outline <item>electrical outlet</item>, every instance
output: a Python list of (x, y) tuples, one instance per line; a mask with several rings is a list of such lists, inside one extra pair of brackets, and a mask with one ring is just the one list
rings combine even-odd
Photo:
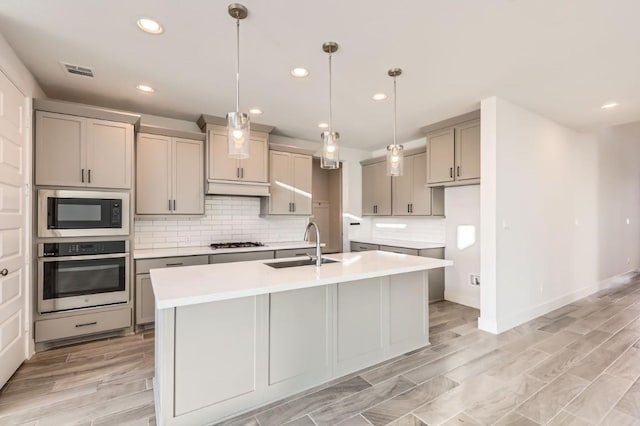
[(473, 286), (480, 286), (480, 276), (477, 274), (469, 274), (469, 284)]

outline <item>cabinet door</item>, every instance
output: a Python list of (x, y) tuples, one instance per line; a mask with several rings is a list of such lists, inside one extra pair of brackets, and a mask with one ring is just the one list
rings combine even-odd
[(87, 119), (87, 136), (86, 140), (87, 164), (87, 178), (88, 186), (93, 187), (131, 189), (132, 166), (133, 128), (131, 124), (91, 119)]
[(454, 180), (454, 129), (450, 129), (427, 136), (427, 183), (437, 183), (450, 182)]
[(274, 151), (270, 151), (270, 185), (269, 214), (291, 214), (293, 198), (292, 193), (291, 170), (290, 163), (292, 154), (284, 152)]
[(268, 182), (268, 135), (258, 132), (252, 132), (250, 137), (249, 154), (249, 158), (240, 161), (241, 175), (241, 181), (260, 182), (264, 183)]
[(171, 138), (165, 136), (138, 134), (136, 148), (136, 214), (171, 214), (169, 203), (172, 198), (171, 183)]
[(239, 160), (228, 158), (227, 136), (226, 129), (222, 128), (220, 129), (213, 129), (209, 131), (209, 137), (208, 141), (209, 147), (208, 160), (209, 164), (208, 179), (213, 180), (230, 180), (235, 181), (239, 180)]
[(402, 176), (396, 176), (392, 177), (392, 212), (394, 216), (402, 216), (411, 215), (411, 207), (414, 189), (413, 178), (414, 161), (413, 156), (409, 156), (404, 159), (404, 168)]
[(374, 206), (375, 202), (374, 197), (375, 186), (376, 182), (375, 181), (375, 164), (371, 164), (362, 166), (362, 215), (373, 215), (375, 210)]
[(301, 215), (312, 215), (312, 157), (307, 155), (291, 154), (292, 179), (294, 188), (293, 197), (293, 206), (294, 214)]
[[(411, 207), (412, 215), (431, 215), (432, 211), (431, 200), (431, 189), (426, 187), (426, 169), (427, 165), (426, 154), (420, 154), (412, 156), (413, 163), (412, 174), (412, 205)], [(407, 172), (405, 168), (405, 175)]]
[(477, 121), (468, 124), (459, 126), (455, 128), (456, 136), (456, 180), (480, 179), (480, 123)]
[(376, 184), (374, 188), (373, 187), (375, 204), (377, 206), (376, 215), (380, 215), (387, 216), (391, 215), (391, 177), (386, 175), (386, 162), (375, 163), (375, 172)]
[(173, 139), (173, 183), (172, 188), (174, 204), (173, 205), (173, 214), (204, 214), (204, 179), (203, 162), (204, 164), (203, 142), (195, 140), (181, 139), (176, 139)]
[(136, 325), (147, 324), (155, 321), (155, 306), (154, 295), (149, 274), (136, 275), (136, 315), (135, 313), (136, 321)]
[(86, 170), (83, 178), (83, 169), (86, 169), (85, 160), (86, 156), (84, 143), (86, 131), (86, 119), (74, 116), (36, 111), (36, 132), (35, 160), (36, 185), (86, 186)]

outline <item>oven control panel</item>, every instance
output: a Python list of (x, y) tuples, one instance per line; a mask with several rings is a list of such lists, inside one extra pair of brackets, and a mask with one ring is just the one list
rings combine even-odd
[(127, 252), (127, 241), (100, 241), (96, 242), (80, 242), (48, 243), (40, 244), (39, 251), (39, 255), (43, 257), (85, 256), (92, 255), (123, 253)]

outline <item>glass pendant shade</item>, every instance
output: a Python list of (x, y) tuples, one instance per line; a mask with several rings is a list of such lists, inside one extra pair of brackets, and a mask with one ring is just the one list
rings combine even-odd
[(403, 164), (404, 160), (403, 147), (402, 145), (388, 145), (387, 148), (387, 162), (386, 160), (387, 168), (387, 176), (403, 176)]
[(326, 169), (335, 169), (339, 168), (339, 146), (337, 141), (339, 138), (339, 133), (331, 131), (326, 131), (321, 134), (323, 141), (323, 148), (321, 160), (321, 168)]
[(229, 112), (227, 116), (228, 144), (228, 155), (230, 158), (241, 159), (249, 158), (250, 119), (247, 114), (236, 112)]

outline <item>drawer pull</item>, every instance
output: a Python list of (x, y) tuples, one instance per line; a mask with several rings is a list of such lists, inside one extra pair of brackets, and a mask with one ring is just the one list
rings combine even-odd
[(183, 262), (179, 262), (177, 263), (168, 263), (164, 265), (168, 267), (171, 266), (181, 266), (185, 264)]
[(88, 326), (97, 325), (97, 321), (94, 321), (92, 322), (80, 324), (76, 324), (75, 326), (76, 328)]

